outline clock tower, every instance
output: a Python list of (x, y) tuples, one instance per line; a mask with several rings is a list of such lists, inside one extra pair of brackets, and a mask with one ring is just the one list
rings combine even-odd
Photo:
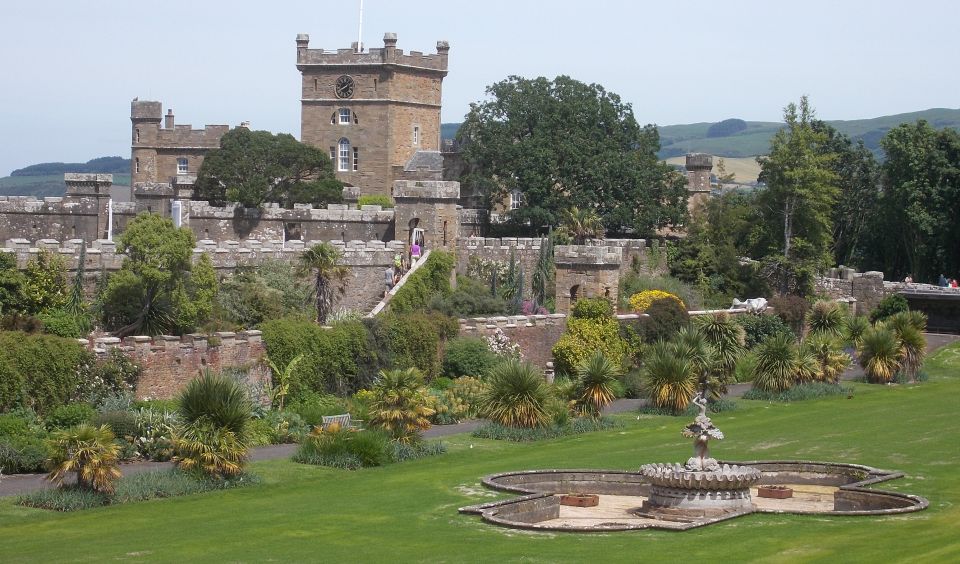
[(315, 146), (330, 154), (337, 177), (359, 194), (389, 194), (394, 180), (400, 177), (404, 166), (417, 151), (440, 151), (440, 117), (442, 80), (446, 76), (449, 46), (445, 41), (438, 42), (435, 55), (413, 51), (407, 54), (396, 48), (396, 34), (384, 34), (384, 47), (364, 50), (355, 42), (351, 48), (332, 51), (308, 48), (309, 35), (297, 35), (297, 67), (302, 77), (301, 106), (301, 141)]

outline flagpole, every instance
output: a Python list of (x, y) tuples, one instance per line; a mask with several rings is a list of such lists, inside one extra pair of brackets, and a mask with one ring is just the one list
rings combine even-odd
[(358, 35), (357, 50), (358, 53), (362, 53), (363, 49), (362, 42), (362, 29), (363, 7), (363, 0), (360, 0), (359, 15)]

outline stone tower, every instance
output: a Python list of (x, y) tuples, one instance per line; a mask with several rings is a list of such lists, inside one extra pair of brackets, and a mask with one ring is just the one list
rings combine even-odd
[(703, 153), (692, 153), (686, 155), (686, 160), (688, 200), (688, 210), (692, 212), (709, 198), (711, 191), (711, 174), (713, 163), (711, 155)]
[(437, 42), (437, 54), (425, 54), (414, 51), (407, 54), (397, 48), (397, 34), (385, 33), (383, 48), (373, 48), (365, 51), (355, 43), (351, 48), (332, 51), (308, 48), (309, 35), (297, 35), (297, 67), (302, 76), (301, 111), (301, 141), (329, 152), (338, 178), (357, 193), (389, 195), (393, 181), (402, 176), (403, 168), (416, 151), (440, 151), (440, 120), (442, 79), (447, 75), (449, 44), (444, 41)]

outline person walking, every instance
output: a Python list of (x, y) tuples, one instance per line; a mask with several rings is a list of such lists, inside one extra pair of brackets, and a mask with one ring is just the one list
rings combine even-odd
[(948, 286), (948, 281), (946, 277), (941, 273), (939, 277), (938, 284), (938, 286), (942, 288)]
[(420, 259), (421, 255), (421, 249), (420, 245), (415, 242), (411, 245), (410, 253), (411, 257), (411, 266)]
[(395, 278), (395, 272), (393, 266), (388, 266), (384, 272), (384, 278), (385, 286), (384, 297), (386, 297), (390, 291), (394, 286)]

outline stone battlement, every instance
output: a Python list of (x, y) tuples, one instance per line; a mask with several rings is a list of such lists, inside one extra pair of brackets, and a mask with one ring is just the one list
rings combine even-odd
[(396, 48), (397, 38), (396, 33), (385, 33), (383, 48), (371, 48), (366, 51), (358, 52), (356, 47), (327, 50), (321, 48), (309, 49), (309, 34), (298, 34), (296, 39), (297, 47), (297, 67), (301, 70), (305, 67), (316, 65), (328, 66), (333, 65), (396, 65), (441, 72), (447, 72), (449, 44), (445, 41), (437, 42), (437, 54), (426, 54), (416, 51), (405, 54), (403, 50)]
[(609, 265), (618, 267), (622, 264), (623, 254), (621, 248), (613, 246), (571, 245), (557, 245), (554, 252), (554, 262), (559, 265)]
[(238, 216), (248, 217), (255, 217), (262, 220), (287, 220), (300, 219), (312, 221), (349, 222), (388, 222), (393, 220), (394, 213), (393, 209), (385, 209), (377, 205), (366, 205), (358, 209), (352, 209), (346, 204), (329, 204), (324, 208), (315, 208), (309, 204), (295, 204), (293, 209), (282, 208), (277, 203), (267, 204), (260, 208), (245, 208), (238, 206), (214, 206), (206, 201), (187, 201), (184, 209), (193, 217), (232, 219)]
[(452, 199), (459, 199), (460, 195), (460, 186), (459, 182), (451, 181), (440, 181), (432, 180), (428, 181), (406, 180), (395, 180), (392, 189), (392, 195), (395, 200), (410, 199), (435, 200)]
[[(209, 254), (215, 269), (230, 269), (245, 265), (256, 264), (263, 259), (296, 260), (304, 249), (311, 247), (321, 241), (260, 241), (256, 240), (215, 242), (211, 240), (200, 240), (193, 252), (195, 261), (202, 254)], [(394, 255), (406, 251), (402, 241), (355, 241), (330, 241), (332, 245), (340, 249), (344, 255), (343, 264), (350, 267), (369, 266), (384, 266), (392, 264)], [(41, 249), (60, 255), (66, 262), (68, 270), (77, 271), (80, 249), (84, 242), (79, 238), (62, 243), (53, 239), (43, 239), (33, 242), (23, 239), (7, 240), (0, 252), (16, 254), (18, 268), (24, 268), (31, 260), (35, 260)], [(84, 270), (91, 272), (102, 270), (113, 271), (121, 268), (125, 255), (117, 252), (115, 242), (97, 239), (87, 247)]]

